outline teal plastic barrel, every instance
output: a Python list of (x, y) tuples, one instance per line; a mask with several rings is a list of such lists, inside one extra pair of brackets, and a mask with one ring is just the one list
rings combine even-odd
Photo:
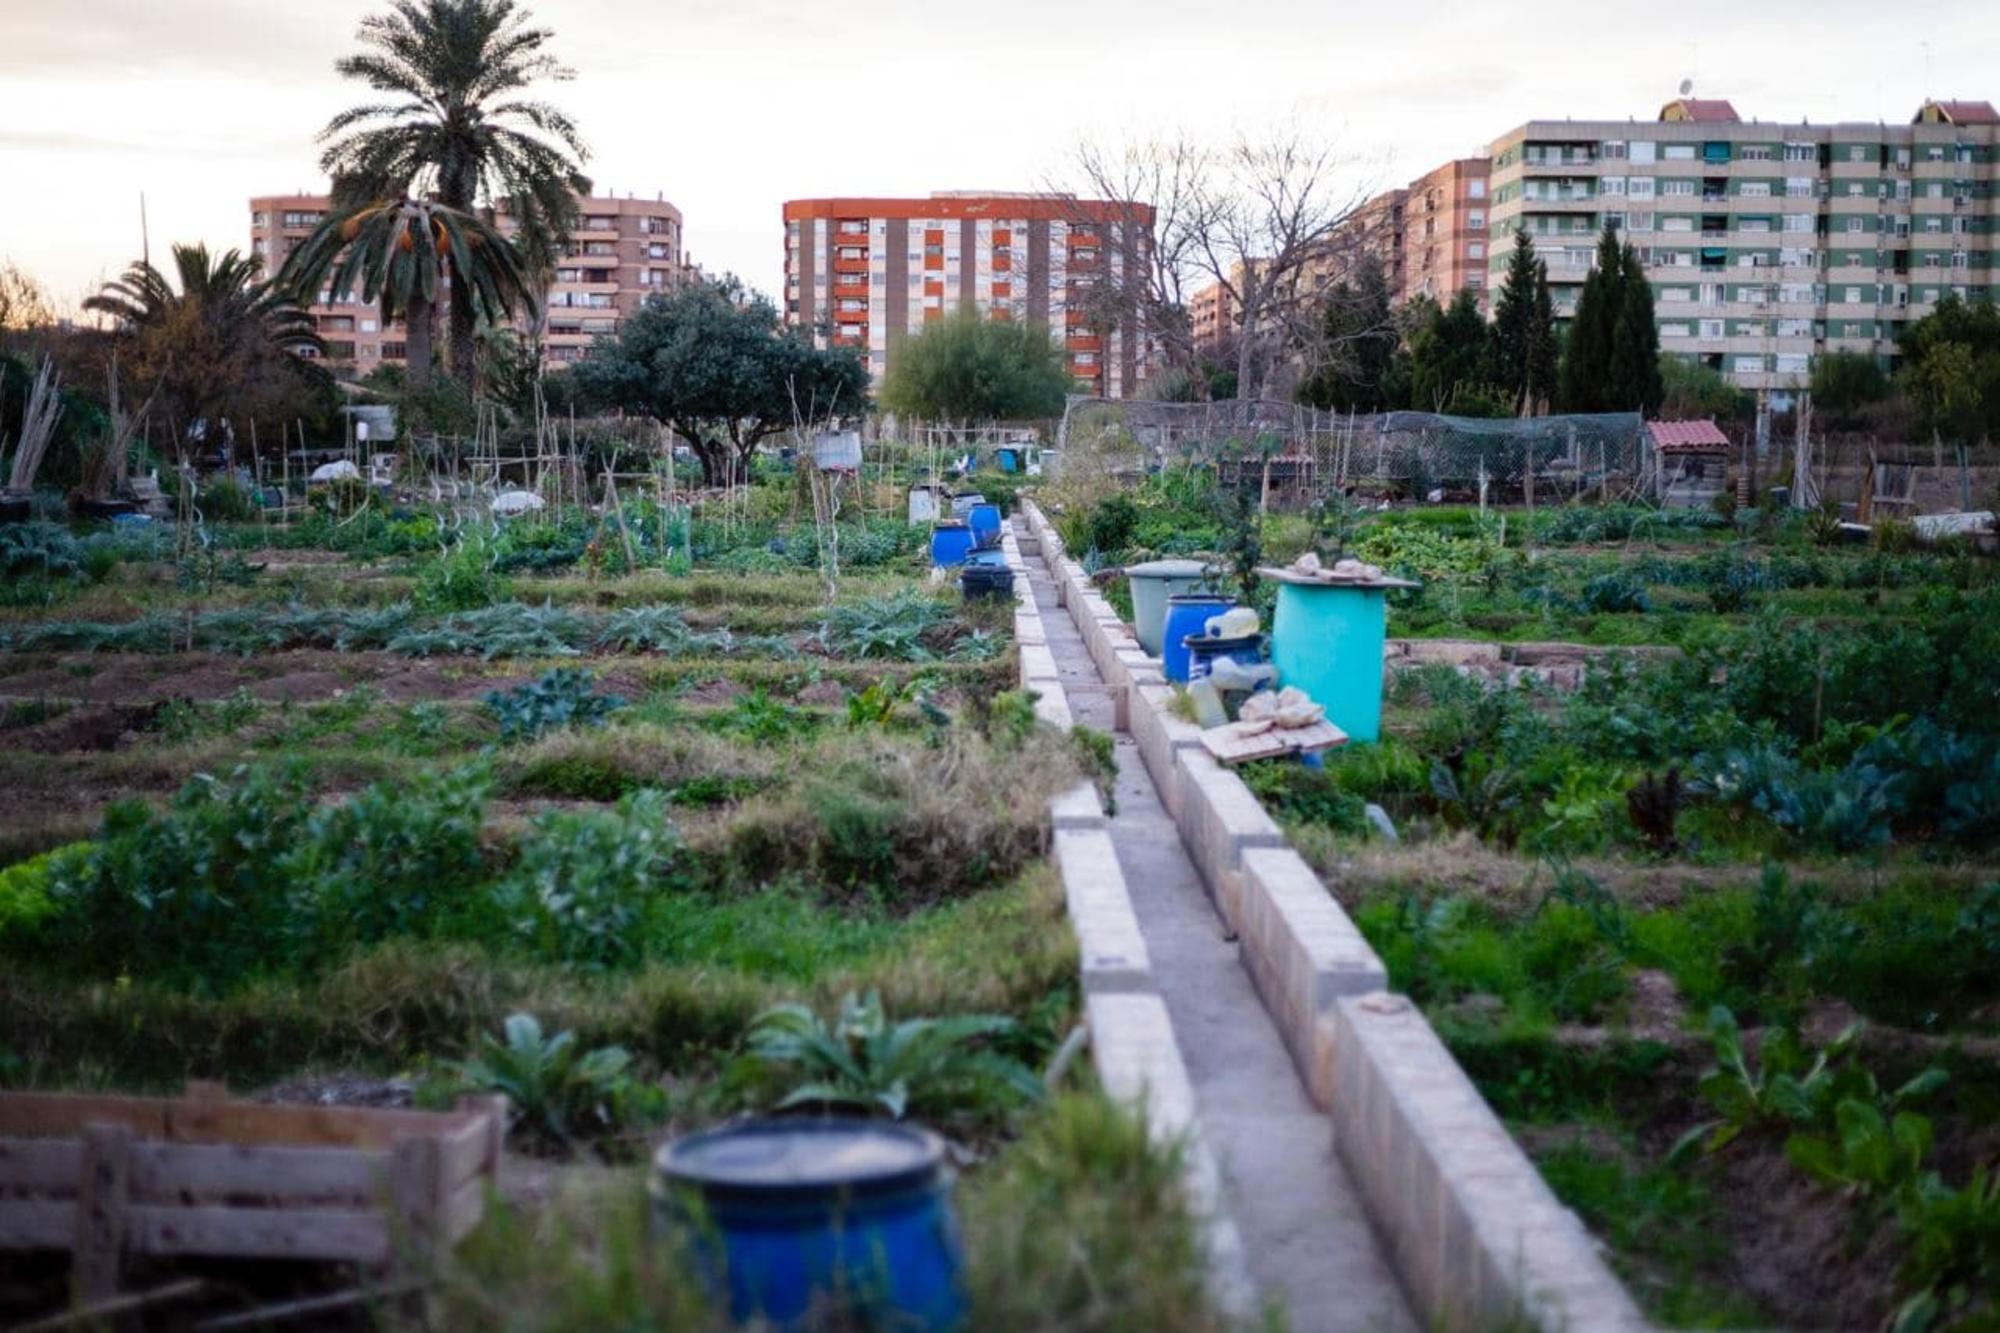
[(1166, 559), (1130, 566), (1125, 569), (1132, 595), (1134, 632), (1142, 648), (1150, 657), (1161, 657), (1163, 653), (1165, 621), (1169, 597), (1191, 591), (1201, 583), (1209, 569), (1200, 562), (1183, 559)]
[(1371, 742), (1379, 739), (1386, 625), (1386, 590), (1401, 583), (1387, 579), (1377, 584), (1337, 584), (1303, 581), (1280, 581), (1272, 632), (1272, 659), (1281, 686), (1295, 686), (1325, 708), (1327, 719), (1356, 742)]

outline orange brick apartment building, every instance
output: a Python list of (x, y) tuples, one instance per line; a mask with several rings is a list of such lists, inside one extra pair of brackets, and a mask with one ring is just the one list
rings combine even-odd
[[(579, 197), (579, 217), (545, 299), (544, 360), (553, 365), (577, 360), (597, 334), (610, 331), (649, 294), (675, 284), (687, 271), (680, 210), (660, 197), (652, 201), (608, 196)], [(325, 293), (308, 309), (328, 347), (328, 358), (361, 375), (385, 362), (401, 362), (405, 350), (402, 324), (381, 325), (379, 309), (353, 295), (334, 301)], [(290, 252), (325, 216), (330, 204), (326, 195), (294, 194), (250, 199), (252, 249), (268, 276), (275, 275)], [(503, 232), (512, 229), (503, 210), (499, 221)]]
[(1106, 329), (1094, 327), (1085, 312), (1087, 288), (1108, 276), (1115, 279), (1149, 264), (1154, 214), (1152, 207), (1045, 194), (938, 192), (926, 198), (830, 198), (791, 200), (782, 206), (786, 231), (784, 316), (794, 326), (813, 329), (820, 341), (862, 348), (872, 376), (880, 380), (903, 337), (971, 302), (991, 319), (1024, 319), (1059, 333), (1079, 392), (1117, 398), (1132, 393), (1150, 370), (1144, 331), (1133, 318)]

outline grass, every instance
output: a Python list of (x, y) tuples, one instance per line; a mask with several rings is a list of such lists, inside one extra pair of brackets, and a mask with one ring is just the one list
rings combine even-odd
[[(1141, 1121), (1095, 1093), (1062, 1096), (1032, 1119), (1024, 1136), (966, 1174), (956, 1192), (963, 1228), (968, 1325), (977, 1328), (1102, 1330), (1106, 1333), (1208, 1333), (1230, 1327), (1203, 1289), (1197, 1223), (1182, 1190), (1179, 1150), (1152, 1142)], [(686, 1260), (659, 1240), (638, 1172), (596, 1175), (539, 1211), (497, 1207), (445, 1270), (438, 1291), (440, 1321), (445, 1327), (489, 1329), (721, 1329), (731, 1326), (708, 1306)]]

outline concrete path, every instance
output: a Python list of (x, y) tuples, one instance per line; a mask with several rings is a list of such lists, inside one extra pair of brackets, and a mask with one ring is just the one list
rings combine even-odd
[[(1260, 1299), (1281, 1308), (1293, 1333), (1410, 1330), (1416, 1326), (1350, 1177), (1334, 1154), (1331, 1124), (1312, 1104), (1278, 1031), (1266, 1012), (1129, 735), (1117, 736), (1116, 811), (1109, 828), (1194, 1091), (1202, 1133), (1221, 1167), (1225, 1205), (1241, 1236), (1247, 1267)], [(1056, 605), (1055, 585), (1040, 561), (1030, 561), (1030, 586), (1076, 722), (1112, 732), (1113, 705), (1075, 627)]]

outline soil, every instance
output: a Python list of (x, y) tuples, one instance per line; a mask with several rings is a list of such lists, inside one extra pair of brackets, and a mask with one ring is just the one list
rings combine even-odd
[(367, 683), (395, 702), (474, 698), (497, 686), (530, 678), (538, 673), (466, 659), (415, 659), (387, 653), (339, 653), (328, 650), (298, 650), (265, 654), (252, 658), (206, 653), (21, 655), (0, 663), (0, 696), (77, 700), (89, 704), (128, 704), (185, 698), (203, 701), (223, 698), (240, 688), (269, 701), (315, 702)]
[(17, 730), (5, 738), (7, 748), (47, 754), (87, 751), (97, 752), (115, 750), (131, 742), (137, 735), (153, 728), (167, 701), (161, 700), (147, 704), (81, 708), (72, 710), (41, 724)]
[(798, 692), (796, 699), (799, 704), (817, 706), (835, 706), (843, 704), (847, 696), (847, 690), (839, 682), (822, 679), (806, 686)]

